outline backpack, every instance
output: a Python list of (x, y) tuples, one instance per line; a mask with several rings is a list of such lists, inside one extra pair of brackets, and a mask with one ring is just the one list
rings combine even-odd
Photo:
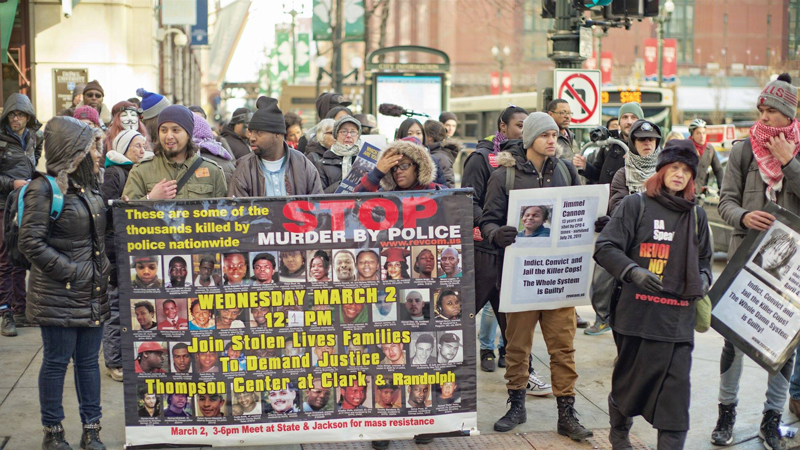
[[(9, 258), (14, 266), (21, 267), (29, 271), (31, 264), (18, 248), (19, 232), (21, 226), (24, 209), (24, 195), (30, 183), (11, 192), (8, 197), (4, 213), (3, 220), (4, 244), (8, 252)], [(58, 219), (62, 211), (64, 203), (64, 198), (63, 194), (58, 186), (54, 177), (44, 174), (50, 187), (51, 198), (50, 217), (50, 222), (48, 225), (48, 239), (51, 225)]]
[[(556, 165), (556, 169), (561, 175), (568, 183), (567, 187), (572, 185), (572, 178), (570, 173), (565, 163), (561, 159), (557, 159)], [(506, 168), (506, 177), (505, 184), (507, 192), (510, 192), (514, 187), (515, 176), (516, 166), (511, 166)]]

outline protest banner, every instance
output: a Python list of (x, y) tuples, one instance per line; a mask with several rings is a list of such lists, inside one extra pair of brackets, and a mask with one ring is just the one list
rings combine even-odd
[(476, 395), (472, 201), (467, 190), (452, 190), (267, 199), (224, 199), (115, 203), (113, 208), (119, 276), (127, 447), (167, 444), (193, 446), (263, 445), (412, 438), (417, 435), (467, 435), (477, 432)]
[(800, 256), (797, 252), (800, 239), (800, 217), (770, 202), (764, 210), (776, 216), (776, 220), (769, 230), (762, 232), (750, 231), (708, 294), (713, 304), (711, 326), (751, 358), (773, 374), (777, 373), (793, 353), (798, 344), (800, 328)]
[(519, 233), (515, 243), (505, 249), (502, 274), (503, 280), (500, 296), (500, 312), (514, 312), (551, 309), (588, 304), (590, 300), (589, 292), (595, 263), (593, 257), (595, 240), (594, 223), (597, 218), (606, 214), (609, 195), (609, 185), (580, 186), (515, 190), (510, 192), (507, 225), (517, 228)]
[(360, 182), (363, 176), (372, 170), (376, 166), (378, 157), (381, 151), (381, 149), (367, 142), (363, 142), (362, 147), (354, 158), (349, 172), (345, 179), (342, 180), (335, 192), (336, 194), (345, 193), (352, 193)]

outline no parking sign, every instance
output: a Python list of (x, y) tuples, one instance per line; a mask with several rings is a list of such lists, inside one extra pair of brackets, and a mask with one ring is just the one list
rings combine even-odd
[(601, 125), (601, 72), (597, 70), (565, 69), (556, 69), (554, 77), (554, 97), (565, 100), (569, 103), (573, 114), (570, 128), (593, 128)]

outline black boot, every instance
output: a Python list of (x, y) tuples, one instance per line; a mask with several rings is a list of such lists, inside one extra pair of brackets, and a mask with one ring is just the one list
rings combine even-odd
[(715, 428), (712, 433), (711, 439), (711, 443), (715, 445), (724, 446), (730, 445), (733, 440), (733, 430), (736, 418), (736, 404), (727, 405), (719, 404), (718, 407), (719, 411), (718, 416), (718, 420)]
[(101, 429), (99, 421), (91, 424), (84, 424), (80, 447), (86, 450), (106, 450), (106, 446), (101, 442), (99, 434)]
[(496, 370), (495, 363), (495, 355), (493, 350), (482, 349), (480, 353), (481, 357), (481, 370), (487, 372), (493, 372)]
[(65, 439), (65, 432), (60, 422), (58, 424), (48, 427), (44, 427), (44, 438), (42, 444), (42, 450), (72, 450), (72, 448)]
[(371, 444), (373, 449), (378, 450), (383, 450), (389, 448), (390, 444), (390, 440), (373, 440)]
[(499, 357), (498, 358), (497, 366), (501, 368), (505, 368), (506, 366), (506, 352), (505, 347), (499, 347), (498, 350)]
[(3, 336), (12, 337), (18, 335), (15, 322), (12, 313), (8, 312), (2, 316), (2, 322), (0, 325), (0, 333)]
[(576, 415), (577, 413), (574, 407), (575, 396), (564, 396), (557, 397), (558, 417), (557, 429), (559, 434), (570, 438), (577, 441), (593, 436), (593, 432), (587, 429), (580, 424)]
[(609, 440), (613, 450), (632, 450), (633, 448), (629, 438), (629, 433), (633, 424), (633, 419), (622, 414), (609, 393), (608, 401), (611, 429), (610, 427)]
[(526, 396), (526, 390), (524, 389), (514, 390), (508, 389), (509, 397), (507, 403), (509, 403), (510, 407), (506, 414), (494, 424), (494, 430), (500, 432), (506, 432), (514, 429), (517, 425), (525, 423), (527, 419), (525, 404)]
[(781, 420), (781, 415), (778, 411), (768, 410), (763, 416), (758, 435), (764, 441), (763, 444), (766, 449), (771, 450), (785, 450), (785, 443), (782, 439), (779, 428)]

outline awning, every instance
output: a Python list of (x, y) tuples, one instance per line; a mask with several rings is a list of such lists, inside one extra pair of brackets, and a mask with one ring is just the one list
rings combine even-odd
[(221, 84), (242, 33), (247, 20), (251, 0), (238, 0), (219, 10), (211, 36), (210, 43), (208, 73), (208, 82), (217, 85)]
[(3, 65), (8, 63), (8, 50), (15, 17), (18, 4), (18, 0), (8, 0), (9, 1), (0, 4), (0, 37), (2, 47), (0, 51)]
[(677, 108), (685, 113), (708, 113), (718, 111), (724, 111), (729, 113), (752, 112), (756, 106), (756, 101), (762, 89), (757, 87), (708, 87), (686, 86), (677, 88)]

